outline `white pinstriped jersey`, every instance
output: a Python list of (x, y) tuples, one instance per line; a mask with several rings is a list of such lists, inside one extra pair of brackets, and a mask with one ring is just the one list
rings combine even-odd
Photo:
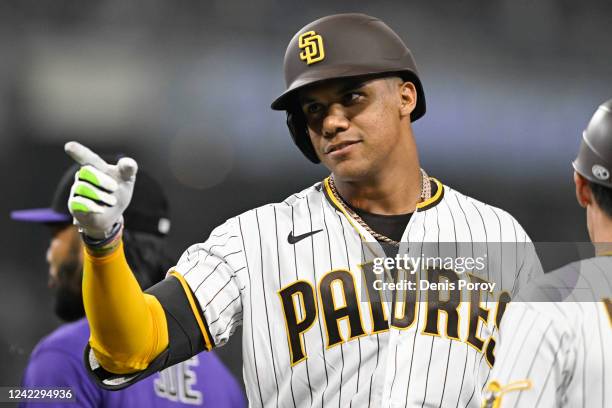
[[(184, 276), (199, 302), (215, 346), (223, 345), (239, 324), (243, 325), (244, 378), (251, 406), (296, 407), (319, 406), (347, 407), (414, 406), (475, 407), (480, 405), (482, 389), (487, 382), (494, 343), (493, 336), (497, 294), (482, 293), (482, 302), (462, 302), (457, 309), (459, 319), (452, 325), (446, 313), (434, 313), (437, 323), (432, 330), (440, 333), (425, 333), (425, 321), (429, 315), (424, 293), (419, 292), (421, 302), (415, 302), (411, 324), (389, 324), (391, 305), (385, 302), (376, 303), (360, 290), (363, 241), (377, 241), (347, 215), (332, 197), (326, 180), (292, 196), (283, 202), (264, 206), (239, 215), (214, 230), (206, 242), (191, 246), (182, 256), (174, 269)], [(530, 240), (515, 219), (505, 212), (465, 196), (436, 181), (437, 191), (432, 199), (420, 205), (410, 219), (402, 240), (412, 244), (451, 242), (455, 252), (473, 251), (479, 241), (488, 257), (482, 280), (503, 282), (503, 287), (512, 294), (534, 273), (542, 272), (537, 256), (524, 249)], [(507, 241), (509, 250), (499, 243)]]
[[(497, 360), (490, 378), (502, 387), (522, 381), (527, 381), (524, 388), (498, 394), (502, 407), (612, 407), (612, 357), (610, 348), (612, 341), (612, 256), (601, 256), (570, 264), (531, 283), (534, 287), (525, 294), (521, 292), (518, 300), (509, 304), (500, 329)], [(555, 302), (543, 302), (549, 298)]]

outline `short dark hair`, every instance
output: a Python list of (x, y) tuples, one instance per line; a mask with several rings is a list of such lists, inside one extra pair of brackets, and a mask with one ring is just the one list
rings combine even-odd
[(604, 212), (608, 217), (612, 218), (612, 189), (593, 182), (589, 182), (590, 188), (596, 201), (598, 205)]

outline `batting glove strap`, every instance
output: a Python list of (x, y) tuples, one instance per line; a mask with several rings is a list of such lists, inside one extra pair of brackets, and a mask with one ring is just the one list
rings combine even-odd
[(89, 254), (96, 257), (99, 257), (107, 255), (115, 251), (120, 246), (123, 228), (123, 223), (119, 222), (114, 225), (106, 238), (100, 239), (96, 239), (89, 236), (82, 230), (80, 231), (82, 236), (83, 241)]

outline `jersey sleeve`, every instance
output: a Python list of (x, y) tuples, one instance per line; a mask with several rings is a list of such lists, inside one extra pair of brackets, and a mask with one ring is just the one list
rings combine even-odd
[(564, 393), (571, 378), (576, 359), (576, 354), (572, 332), (560, 319), (551, 317), (551, 312), (556, 306), (552, 303), (532, 303), (516, 301), (509, 304), (498, 334), (499, 342), (495, 362), (486, 390), (484, 407), (535, 407), (552, 407), (563, 406)]
[(516, 239), (518, 266), (514, 283), (512, 289), (511, 297), (514, 297), (518, 294), (520, 290), (526, 287), (528, 282), (541, 276), (544, 275), (543, 269), (534, 244), (528, 235), (519, 223), (513, 219), (514, 224), (514, 228), (516, 232)]
[(226, 343), (235, 330), (242, 322), (242, 301), (241, 296), (248, 280), (241, 280), (242, 273), (246, 268), (246, 260), (241, 233), (236, 219), (231, 219), (224, 224), (214, 230), (206, 242), (193, 245), (184, 252), (176, 266), (172, 268), (169, 274), (185, 282), (197, 301), (200, 316), (205, 324), (205, 334), (208, 338), (210, 348), (221, 346)]
[(48, 349), (39, 349), (33, 353), (26, 368), (22, 382), (22, 387), (55, 387), (70, 388), (76, 401), (24, 402), (18, 405), (23, 408), (47, 408), (74, 407), (75, 403), (80, 407), (98, 407), (101, 401), (102, 390), (96, 387), (89, 379), (81, 362), (73, 356), (60, 350)]

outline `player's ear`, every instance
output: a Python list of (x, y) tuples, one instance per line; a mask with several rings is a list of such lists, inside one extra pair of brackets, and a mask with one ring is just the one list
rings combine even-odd
[(400, 110), (400, 116), (403, 117), (409, 116), (416, 107), (417, 97), (418, 97), (415, 85), (411, 82), (400, 82), (400, 103), (401, 101)]
[(592, 203), (592, 193), (588, 181), (582, 176), (576, 172), (574, 172), (574, 178), (576, 198), (578, 202), (581, 207), (585, 208)]

